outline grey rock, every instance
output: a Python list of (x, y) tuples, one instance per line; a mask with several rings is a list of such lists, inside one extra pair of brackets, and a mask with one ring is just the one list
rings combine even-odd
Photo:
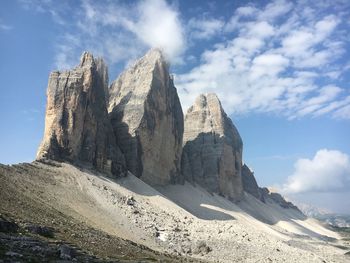
[(242, 168), (242, 182), (244, 191), (252, 195), (256, 198), (262, 201), (264, 201), (263, 195), (262, 195), (258, 185), (254, 176), (254, 174), (246, 164), (244, 164)]
[(24, 227), (27, 231), (31, 233), (36, 234), (47, 237), (52, 237), (54, 236), (54, 232), (53, 228), (48, 227), (44, 226), (42, 226), (34, 224), (26, 224)]
[(105, 94), (108, 89), (108, 77), (107, 68), (102, 59), (95, 60), (91, 53), (84, 52), (81, 58), (80, 64), (72, 70), (62, 72), (54, 71), (50, 75), (47, 92), (47, 104), (44, 137), (37, 154), (37, 160), (42, 160), (49, 159), (53, 160), (64, 161), (91, 166), (110, 175), (118, 176), (126, 174), (125, 161), (123, 156), (120, 150), (117, 146), (113, 130), (108, 115), (106, 101), (109, 96)]
[(265, 201), (271, 201), (279, 205), (283, 208), (288, 209), (294, 209), (298, 211), (302, 214), (298, 207), (291, 202), (286, 200), (282, 195), (276, 192), (272, 189), (271, 189), (264, 187), (265, 188), (260, 188), (260, 192)]
[(181, 168), (180, 168), (182, 145), (183, 129), (183, 113), (176, 89), (173, 82), (173, 78), (169, 74), (169, 67), (160, 50), (156, 49), (152, 49), (143, 57), (119, 76), (112, 84), (110, 88), (109, 101), (109, 113), (118, 144), (125, 156), (128, 170), (146, 182), (152, 185), (163, 185), (180, 181), (181, 177)]
[(230, 119), (224, 111), (218, 98), (215, 94), (202, 94), (196, 100), (193, 106), (189, 108), (185, 117), (185, 125), (183, 145), (184, 145), (182, 159), (182, 172), (186, 180), (194, 183), (198, 183), (209, 191), (218, 193), (234, 201), (238, 201), (242, 198), (243, 192), (241, 173), (242, 167), (242, 152), (243, 144), (240, 135)]
[(17, 224), (11, 221), (7, 220), (4, 218), (0, 216), (0, 232), (9, 233), (13, 232), (17, 232), (17, 231), (19, 228)]
[(5, 256), (12, 257), (17, 257), (22, 258), (23, 256), (24, 255), (11, 251), (9, 251), (5, 253)]
[(213, 250), (207, 245), (205, 241), (202, 240), (202, 241), (197, 242), (197, 243), (193, 252), (195, 254), (203, 254), (201, 255), (207, 254)]
[(135, 200), (133, 196), (129, 196), (126, 200), (126, 204), (129, 206), (134, 206), (136, 201)]
[(61, 245), (58, 250), (59, 252), (60, 259), (66, 260), (70, 260), (74, 258), (76, 253), (74, 249), (67, 245)]

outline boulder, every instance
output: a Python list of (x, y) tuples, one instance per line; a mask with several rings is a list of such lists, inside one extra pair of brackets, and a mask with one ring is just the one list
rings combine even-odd
[(50, 227), (42, 226), (36, 224), (32, 224), (28, 223), (24, 225), (24, 229), (31, 233), (36, 234), (47, 237), (53, 237), (54, 235), (54, 229)]
[(60, 72), (56, 71), (50, 74), (47, 91), (47, 102), (44, 137), (37, 154), (37, 160), (49, 159), (61, 161), (67, 161), (75, 164), (84, 165), (95, 168), (110, 175), (118, 176), (126, 174), (125, 161), (123, 156), (120, 150), (117, 146), (112, 127), (108, 115), (106, 102), (109, 96), (105, 94), (108, 89), (108, 77), (107, 68), (102, 59), (95, 60), (92, 54), (84, 52), (81, 58), (80, 64), (72, 70)]
[(8, 220), (4, 218), (0, 215), (0, 232), (8, 233), (15, 232), (19, 229), (19, 226), (14, 222)]
[(248, 193), (252, 195), (256, 198), (262, 201), (263, 201), (263, 197), (261, 193), (258, 185), (254, 176), (254, 174), (246, 164), (245, 163), (242, 167), (242, 178), (243, 190)]
[(146, 182), (152, 185), (164, 185), (170, 183), (175, 183), (181, 181), (181, 168), (180, 168), (182, 145), (183, 129), (183, 114), (181, 106), (172, 77), (169, 73), (169, 66), (165, 60), (162, 52), (158, 49), (152, 49), (143, 57), (119, 76), (112, 84), (110, 88), (109, 101), (109, 106), (108, 110), (113, 128), (116, 135), (117, 143), (121, 149), (125, 157), (128, 170)]
[(182, 172), (186, 180), (199, 184), (211, 192), (216, 192), (234, 201), (238, 201), (242, 198), (243, 192), (241, 173), (242, 169), (242, 149), (243, 145), (242, 140), (236, 128), (229, 117), (225, 113), (218, 98), (215, 94), (202, 94), (196, 100), (193, 106), (189, 108), (185, 117), (182, 163)]

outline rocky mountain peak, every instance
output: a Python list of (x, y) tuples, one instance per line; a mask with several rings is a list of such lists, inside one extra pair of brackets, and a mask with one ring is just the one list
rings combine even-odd
[(143, 56), (143, 60), (144, 59), (150, 62), (152, 61), (157, 62), (166, 62), (166, 60), (163, 51), (159, 48), (152, 48)]
[(81, 58), (80, 64), (75, 68), (71, 70), (62, 72), (54, 72), (50, 74), (47, 92), (47, 103), (44, 138), (38, 151), (37, 160), (48, 159), (67, 161), (76, 164), (84, 164), (84, 166), (90, 166), (111, 175), (117, 176), (125, 174), (125, 160), (117, 145), (111, 124), (107, 112), (105, 91), (108, 89), (106, 78), (108, 79), (107, 68), (102, 59), (95, 60), (91, 53), (84, 52)]
[(117, 139), (118, 144), (125, 155), (128, 169), (134, 174), (150, 184), (165, 184), (180, 180), (180, 165), (182, 145), (183, 127), (183, 115), (180, 102), (172, 78), (169, 73), (169, 67), (162, 53), (159, 49), (152, 49), (132, 66), (123, 72), (112, 84), (109, 91), (109, 105), (108, 109), (110, 117)]
[(83, 67), (90, 66), (94, 65), (95, 61), (92, 53), (88, 52), (89, 51), (84, 51), (82, 55), (81, 55), (79, 67)]
[(210, 191), (219, 193), (233, 200), (237, 201), (241, 199), (243, 192), (241, 175), (242, 163), (242, 140), (237, 130), (222, 108), (220, 101), (215, 94), (200, 94), (195, 101), (194, 105), (189, 108), (185, 117), (182, 163), (182, 170), (183, 174), (187, 180), (200, 184)]
[(244, 191), (252, 195), (256, 198), (263, 202), (264, 202), (264, 198), (257, 183), (255, 178), (254, 173), (245, 163), (242, 167), (242, 182)]

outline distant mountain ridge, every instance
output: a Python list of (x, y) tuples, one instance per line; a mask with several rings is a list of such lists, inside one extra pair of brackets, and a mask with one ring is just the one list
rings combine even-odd
[(334, 213), (328, 210), (315, 207), (316, 206), (310, 206), (312, 205), (298, 203), (298, 208), (307, 216), (311, 218), (314, 218), (326, 223), (332, 226), (344, 228), (350, 228), (350, 215), (348, 214), (342, 214)]

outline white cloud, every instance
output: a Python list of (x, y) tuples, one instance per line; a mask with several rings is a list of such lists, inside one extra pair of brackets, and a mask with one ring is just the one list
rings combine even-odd
[(239, 16), (251, 16), (257, 13), (258, 11), (258, 9), (254, 7), (250, 6), (242, 6), (244, 7), (240, 7), (236, 9), (236, 14)]
[(350, 158), (346, 154), (336, 150), (321, 149), (316, 153), (313, 159), (299, 159), (295, 164), (295, 170), (293, 174), (287, 178), (287, 183), (283, 185), (282, 189), (284, 193), (291, 194), (307, 192), (330, 192), (343, 190), (350, 186)]
[[(273, 0), (264, 6), (252, 3), (244, 4), (235, 10), (230, 18), (215, 17), (213, 13), (201, 13), (196, 16), (186, 18), (180, 14), (178, 8), (164, 0), (143, 0), (131, 2), (81, 0), (78, 10), (69, 10), (69, 1), (56, 6), (53, 0), (20, 0), (25, 7), (50, 14), (55, 22), (61, 26), (65, 33), (55, 39), (56, 50), (55, 65), (58, 69), (73, 67), (84, 49), (91, 51), (97, 56), (103, 56), (111, 67), (126, 65), (145, 53), (151, 47), (161, 47), (173, 64), (178, 65), (175, 80), (184, 111), (193, 103), (195, 97), (201, 93), (214, 92), (218, 94), (228, 114), (243, 114), (251, 112), (268, 113), (285, 116), (289, 119), (328, 114), (333, 118), (350, 119), (349, 104), (350, 90), (339, 81), (345, 79), (349, 64), (343, 59), (348, 53), (347, 46), (349, 42), (344, 30), (349, 12), (340, 5), (325, 1), (321, 5), (306, 1)], [(186, 67), (186, 72), (181, 72), (182, 66)]]
[(258, 56), (257, 56), (253, 59), (252, 64), (250, 71), (250, 75), (252, 79), (257, 79), (267, 75), (268, 76), (274, 76), (281, 72), (282, 71), (288, 66), (289, 62), (290, 61), (283, 56), (279, 54), (262, 54)]
[[(51, 15), (53, 21), (61, 26), (65, 29), (65, 34), (59, 36), (56, 40), (56, 53), (55, 66), (60, 69), (72, 67), (77, 59), (84, 50), (92, 51), (95, 55), (102, 56), (107, 59), (110, 65), (118, 63), (126, 64), (140, 56), (149, 48), (156, 47), (163, 49), (164, 53), (173, 64), (181, 63), (183, 53), (186, 49), (186, 44), (183, 27), (181, 23), (178, 10), (164, 0), (142, 0), (135, 2), (106, 1), (106, 2), (86, 0), (82, 0), (78, 3), (80, 7), (76, 10), (71, 10), (72, 6), (69, 2), (64, 1), (58, 6), (54, 1), (50, 0), (41, 1), (37, 0), (20, 0), (23, 7), (38, 12), (45, 12)], [(73, 17), (68, 17), (69, 12), (72, 12)], [(74, 35), (75, 41), (70, 38)], [(78, 40), (79, 45), (75, 44)]]
[(11, 30), (13, 27), (9, 25), (0, 23), (0, 30), (7, 31)]
[(209, 39), (218, 34), (221, 33), (225, 23), (222, 20), (213, 18), (205, 19), (199, 19), (193, 18), (189, 20), (188, 24), (189, 36), (195, 39)]
[(350, 118), (348, 109), (344, 101), (350, 94), (349, 90), (337, 83), (337, 76), (341, 76), (346, 69), (341, 63), (337, 64), (346, 51), (344, 47), (348, 40), (344, 39), (342, 31), (338, 29), (344, 21), (344, 17), (332, 13), (328, 5), (325, 11), (304, 2), (295, 3), (276, 0), (263, 7), (258, 7), (251, 4), (238, 8), (224, 26), (223, 32), (229, 36), (226, 41), (218, 43), (211, 48), (204, 51), (201, 56), (200, 64), (188, 72), (176, 75), (175, 81), (184, 110), (188, 108), (199, 93), (214, 92), (218, 94), (228, 114), (243, 114), (249, 112), (269, 112), (285, 116), (290, 119), (327, 114), (335, 118)]
[(128, 26), (131, 31), (135, 33), (140, 40), (150, 47), (158, 47), (164, 50), (165, 54), (173, 61), (178, 58), (178, 56), (182, 54), (185, 48), (185, 40), (182, 26), (179, 19), (179, 15), (176, 9), (168, 5), (165, 0), (145, 0), (140, 2), (137, 6), (138, 15), (136, 17), (133, 22), (129, 21)]
[(333, 116), (338, 119), (350, 119), (350, 106), (349, 104), (340, 108), (334, 112)]
[(270, 21), (278, 18), (282, 16), (283, 15), (285, 15), (293, 8), (293, 4), (289, 1), (281, 0), (275, 0), (267, 5), (261, 13), (259, 13), (259, 19), (264, 20), (270, 20)]
[(248, 33), (247, 34), (251, 36), (254, 36), (258, 38), (266, 38), (272, 36), (275, 32), (275, 30), (273, 26), (267, 22), (265, 21), (259, 21), (261, 22), (251, 23), (251, 24), (247, 26)]
[(8, 31), (13, 29), (13, 28), (12, 26), (5, 23), (4, 24), (1, 18), (0, 19), (0, 31)]

